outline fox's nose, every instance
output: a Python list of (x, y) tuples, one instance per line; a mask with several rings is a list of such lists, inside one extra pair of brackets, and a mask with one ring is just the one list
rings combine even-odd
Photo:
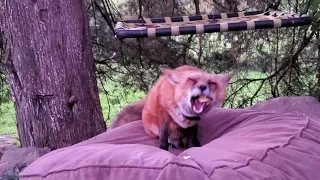
[(201, 91), (205, 91), (207, 88), (208, 87), (204, 85), (200, 85), (199, 88)]

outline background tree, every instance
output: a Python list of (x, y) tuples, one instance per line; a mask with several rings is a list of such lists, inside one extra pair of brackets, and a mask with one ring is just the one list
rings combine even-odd
[(7, 80), (10, 86), (12, 100), (14, 101), (16, 113), (17, 124), (20, 141), (22, 146), (48, 147), (54, 149), (71, 145), (94, 136), (106, 130), (98, 95), (97, 83), (94, 72), (94, 66), (88, 20), (85, 11), (85, 5), (83, 1), (71, 0), (51, 0), (43, 1), (27, 0), (23, 1), (17, 0), (2, 0), (0, 5), (1, 9), (1, 21), (4, 40), (4, 55), (1, 64)]
[[(184, 64), (196, 65), (209, 71), (218, 73), (223, 72), (231, 72), (235, 74), (229, 89), (228, 97), (225, 106), (230, 107), (246, 107), (258, 102), (274, 97), (285, 96), (310, 95), (320, 99), (320, 85), (319, 34), (319, 0), (286, 1), (258, 0), (243, 0), (239, 1), (229, 0), (180, 0), (176, 1), (132, 0), (115, 1), (109, 0), (88, 1), (88, 13), (93, 22), (91, 26), (98, 75), (103, 78), (118, 82), (122, 88), (135, 89), (146, 91), (159, 76), (159, 69), (163, 67), (174, 67)], [(230, 32), (213, 33), (201, 35), (189, 35), (174, 37), (161, 37), (154, 39), (127, 39), (120, 41), (115, 40), (112, 30), (116, 22), (125, 19), (137, 19), (141, 17), (156, 17), (213, 13), (263, 10), (272, 3), (277, 3), (279, 9), (286, 12), (307, 13), (311, 16), (314, 16), (312, 25), (310, 26)], [(115, 46), (107, 46), (110, 42), (114, 42)]]
[[(127, 104), (145, 96), (145, 92), (151, 87), (160, 74), (160, 68), (167, 67), (173, 68), (185, 64), (195, 65), (211, 72), (220, 73), (234, 73), (235, 75), (229, 87), (225, 107), (242, 108), (274, 97), (310, 95), (320, 100), (320, 66), (319, 25), (319, 0), (280, 0), (176, 0), (172, 1), (162, 0), (85, 0), (86, 12), (90, 23), (94, 59), (101, 104), (106, 124)], [(168, 37), (136, 39), (125, 39), (121, 41), (115, 39), (113, 30), (116, 22), (127, 19), (138, 19), (138, 18), (220, 13), (225, 12), (265, 10), (268, 5), (275, 2), (279, 2), (278, 9), (287, 12), (307, 13), (313, 17), (313, 22), (311, 26), (256, 30), (233, 32), (212, 33), (200, 35), (189, 35)], [(67, 2), (60, 6), (52, 6), (54, 13), (62, 7), (74, 11), (73, 4)], [(54, 24), (55, 28), (69, 27), (66, 22), (62, 21), (63, 24), (59, 23)], [(70, 51), (70, 46), (61, 46), (61, 52)], [(68, 35), (72, 37), (71, 31), (78, 32), (79, 28), (73, 28)], [(82, 18), (82, 15), (77, 14), (73, 19)], [(42, 8), (42, 4), (37, 6), (20, 6)], [(3, 88), (3, 97), (7, 97), (5, 92), (7, 88)], [(42, 14), (46, 15), (46, 11), (41, 11)], [(42, 26), (34, 27), (41, 30)]]

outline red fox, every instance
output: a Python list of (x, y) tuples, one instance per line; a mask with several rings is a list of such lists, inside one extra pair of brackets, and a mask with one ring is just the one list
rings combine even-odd
[(200, 119), (200, 116), (209, 111), (213, 107), (220, 106), (225, 99), (226, 91), (227, 87), (232, 76), (225, 74), (214, 74), (208, 73), (196, 67), (184, 65), (174, 69), (163, 69), (163, 74), (155, 84), (149, 91), (146, 98), (142, 112), (142, 123), (147, 134), (160, 140), (160, 149), (168, 150), (169, 146), (176, 148), (201, 146), (197, 137), (197, 124)]
[(207, 112), (213, 107), (220, 106), (225, 99), (227, 87), (232, 76), (225, 74), (213, 74), (205, 72), (198, 68), (193, 66), (184, 65), (174, 69), (164, 69), (163, 74), (155, 84), (149, 91), (146, 98), (132, 103), (128, 105), (121, 111), (117, 115), (111, 122), (111, 124), (107, 129), (112, 129), (133, 121), (142, 120), (144, 128), (147, 134), (153, 137), (160, 139), (160, 149), (168, 150), (169, 146), (175, 148), (200, 146), (197, 136), (198, 129), (197, 124), (200, 119), (200, 116)]
[[(142, 118), (142, 111), (146, 100), (145, 98), (134, 102), (133, 102), (124, 107), (111, 121), (110, 125), (108, 126), (108, 130), (110, 130), (118, 127), (133, 121), (141, 120)], [(175, 69), (181, 71), (191, 69), (197, 70), (197, 68), (190, 66), (181, 66)]]

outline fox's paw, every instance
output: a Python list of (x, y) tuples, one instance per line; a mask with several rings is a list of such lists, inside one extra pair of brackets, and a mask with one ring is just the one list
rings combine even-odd
[(168, 151), (170, 145), (168, 144), (160, 144), (159, 148), (164, 150)]
[(182, 139), (178, 138), (174, 138), (174, 139), (172, 138), (170, 139), (169, 140), (169, 144), (171, 145), (168, 145), (172, 148), (177, 149), (186, 147), (186, 145), (184, 141)]
[(188, 144), (188, 148), (195, 147), (200, 147), (201, 146), (199, 140), (196, 138), (195, 138)]

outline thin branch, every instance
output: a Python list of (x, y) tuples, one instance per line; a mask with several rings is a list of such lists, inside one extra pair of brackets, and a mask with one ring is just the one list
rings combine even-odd
[(94, 6), (94, 4), (93, 0), (91, 0), (92, 11), (94, 19), (94, 24), (95, 26), (94, 27), (96, 36), (95, 41), (98, 41), (98, 34), (97, 21), (96, 14)]
[(187, 52), (190, 47), (191, 41), (192, 41), (193, 35), (191, 35), (188, 37), (187, 44), (184, 48), (182, 52), (179, 56), (183, 56), (184, 57), (183, 60), (184, 61), (183, 64), (186, 64), (186, 60)]
[(262, 88), (266, 80), (262, 80), (259, 87), (254, 94), (250, 99), (250, 105), (252, 106), (253, 105), (253, 101), (254, 99), (258, 94)]
[(142, 19), (143, 19), (142, 14), (142, 0), (140, 0), (138, 1), (139, 7), (139, 17), (137, 18)]
[(142, 49), (141, 40), (139, 39), (137, 39), (138, 43), (138, 48), (137, 46), (138, 50), (138, 53), (140, 65), (143, 69), (144, 67), (142, 57)]
[(222, 10), (226, 9), (226, 7), (224, 6), (216, 0), (211, 0), (215, 3), (214, 4), (218, 5), (221, 9)]
[(308, 45), (310, 41), (313, 37), (315, 33), (313, 31), (307, 38), (303, 40), (296, 52), (289, 58), (285, 56), (281, 61), (282, 62), (283, 62), (280, 68), (271, 75), (265, 78), (250, 79), (244, 78), (245, 79), (240, 79), (232, 83), (229, 84), (231, 84), (243, 81), (246, 81), (243, 85), (228, 96), (225, 101), (226, 102), (233, 96), (234, 96), (240, 92), (241, 90), (252, 82), (261, 81), (265, 82), (265, 81), (270, 79), (276, 76), (280, 73), (281, 73), (281, 75), (277, 81), (276, 85), (275, 86), (277, 87), (281, 79), (283, 78), (287, 71), (285, 70), (288, 68), (288, 64), (293, 60), (291, 59), (297, 59), (299, 55), (302, 51)]
[(184, 6), (182, 2), (180, 1), (182, 0), (179, 0), (179, 1), (183, 8), (187, 13), (189, 16), (191, 14)]
[(195, 5), (196, 13), (196, 15), (200, 15), (200, 5), (199, 0), (193, 0)]
[(101, 8), (95, 0), (94, 3), (101, 15), (104, 19), (108, 25), (110, 29), (113, 33), (114, 35), (115, 33), (111, 19), (110, 19), (108, 14), (105, 14)]
[(104, 86), (104, 82), (102, 80), (100, 76), (99, 77), (99, 78), (101, 85), (106, 97), (108, 106), (108, 112), (107, 119), (110, 119), (111, 107), (109, 98), (108, 94), (109, 95), (108, 91), (106, 90)]
[(116, 24), (116, 22), (114, 18), (113, 19), (113, 15), (110, 7), (109, 2), (110, 1), (106, 0), (106, 4), (103, 0), (102, 3), (106, 11), (109, 12), (109, 16), (110, 16), (113, 23)]
[(240, 11), (246, 11), (251, 8), (255, 6), (257, 3), (258, 5), (258, 1), (260, 0), (256, 0), (252, 5), (245, 8)]

